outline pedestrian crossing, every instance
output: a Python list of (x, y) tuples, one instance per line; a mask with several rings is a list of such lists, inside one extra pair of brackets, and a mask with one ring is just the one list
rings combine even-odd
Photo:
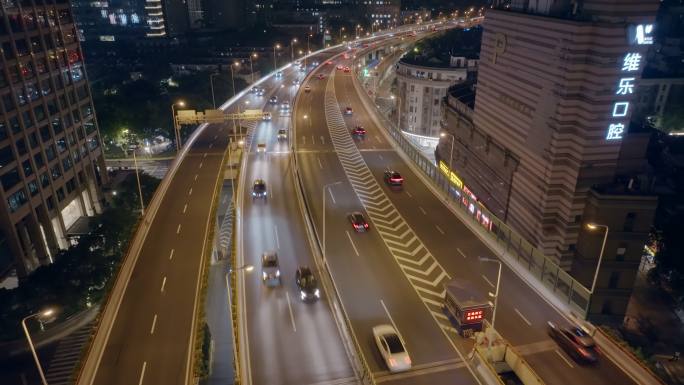
[(452, 278), (425, 246), (389, 199), (372, 174), (351, 136), (337, 101), (333, 79), (327, 83), (325, 95), (325, 110), (327, 125), (334, 148), (338, 155), (339, 160), (351, 185), (365, 209), (373, 225), (416, 293), (440, 327), (447, 332), (455, 331), (442, 311), (442, 305), (445, 292), (445, 284)]
[(54, 355), (47, 366), (46, 375), (47, 383), (51, 385), (69, 385), (74, 384), (74, 369), (79, 362), (84, 348), (87, 343), (94, 328), (95, 319), (59, 341)]

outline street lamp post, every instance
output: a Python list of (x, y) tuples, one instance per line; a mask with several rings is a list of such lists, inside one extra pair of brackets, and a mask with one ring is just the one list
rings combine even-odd
[(175, 106), (177, 105), (181, 107), (185, 107), (185, 102), (181, 100), (181, 101), (176, 102), (171, 105), (173, 123), (173, 127), (176, 139), (177, 148), (177, 152), (180, 152), (181, 144), (181, 137), (180, 139), (179, 129), (175, 112)]
[(343, 39), (342, 38), (342, 33), (345, 29), (345, 27), (341, 27), (339, 33), (339, 40)]
[(254, 82), (254, 78), (253, 63), (252, 58), (256, 58), (259, 56), (255, 53), (251, 53), (253, 54), (250, 54), (249, 59), (250, 65), (251, 81), (252, 85)]
[(455, 139), (454, 135), (451, 134), (446, 132), (443, 132), (439, 134), (441, 137), (450, 136), (451, 138), (451, 146), (449, 164), (449, 171), (450, 175), (448, 176), (447, 185), (446, 199), (448, 200), (449, 195), (450, 181), (452, 171), (453, 157), (453, 152)]
[(31, 318), (44, 317), (42, 318), (49, 317), (55, 312), (51, 309), (47, 309), (41, 312), (33, 314), (23, 318), (21, 322), (23, 330), (25, 334), (36, 365), (43, 385), (48, 385), (42, 368), (38, 357), (32, 340), (28, 329), (26, 325), (26, 321)]
[(297, 39), (295, 38), (293, 39), (292, 40), (290, 45), (291, 49), (291, 61), (294, 62), (294, 44), (297, 43)]
[(274, 68), (274, 72), (277, 68), (277, 66), (276, 51), (278, 49), (280, 49), (280, 44), (276, 44), (273, 49)]
[(137, 161), (136, 152), (134, 149), (133, 154), (133, 156), (135, 169), (138, 188), (140, 202), (141, 208), (141, 216), (145, 217), (144, 216), (145, 212), (144, 202), (142, 193), (141, 186), (139, 171)]
[(336, 182), (329, 183), (325, 185), (324, 184), (322, 200), (323, 202), (323, 243), (323, 259), (326, 260), (326, 193), (331, 186), (336, 185), (343, 183), (340, 181)]
[(214, 76), (218, 76), (220, 74), (217, 72), (215, 73), (210, 74), (210, 86), (212, 98), (212, 101), (213, 109), (216, 109), (215, 97), (213, 83), (213, 78)]
[[(494, 295), (493, 293), (494, 301), (494, 305), (492, 317), (492, 328), (496, 329), (495, 328), (495, 323), (497, 306), (499, 294), (500, 283), (502, 268), (502, 264), (500, 260), (496, 259), (483, 257), (479, 257), (480, 262), (487, 262), (498, 263), (499, 266), (496, 287)], [(491, 297), (493, 294), (489, 293)]]
[(593, 223), (589, 223), (585, 226), (590, 230), (595, 230), (599, 228), (605, 229), (604, 235), (597, 265), (590, 290), (590, 294), (593, 294), (595, 289), (596, 284), (603, 256), (609, 231), (609, 226)]
[(233, 66), (239, 67), (239, 63), (238, 62), (234, 62), (230, 67), (231, 71), (231, 77), (232, 89), (233, 97), (236, 93), (236, 91), (234, 81), (234, 73)]

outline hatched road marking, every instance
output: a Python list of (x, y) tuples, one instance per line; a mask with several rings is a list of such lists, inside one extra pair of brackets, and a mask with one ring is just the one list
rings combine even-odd
[(398, 264), (408, 281), (440, 327), (452, 327), (442, 316), (442, 302), (444, 286), (451, 278), (443, 267), (424, 245), (387, 196), (372, 174), (350, 134), (335, 93), (334, 81), (329, 81), (325, 92), (325, 113), (327, 125), (333, 146), (346, 176), (390, 253)]

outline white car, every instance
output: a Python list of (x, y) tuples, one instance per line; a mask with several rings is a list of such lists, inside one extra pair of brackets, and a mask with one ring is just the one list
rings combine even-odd
[(257, 153), (265, 153), (266, 151), (266, 143), (258, 143), (257, 146)]
[(388, 324), (376, 326), (372, 329), (375, 341), (382, 356), (390, 372), (395, 373), (409, 370), (412, 364), (409, 355), (405, 348), (403, 341), (393, 326)]
[(281, 103), (280, 108), (282, 110), (288, 110), (290, 109), (290, 105), (289, 101), (286, 100)]
[(262, 120), (267, 121), (273, 120), (272, 119), (272, 114), (269, 112), (263, 112), (262, 119)]

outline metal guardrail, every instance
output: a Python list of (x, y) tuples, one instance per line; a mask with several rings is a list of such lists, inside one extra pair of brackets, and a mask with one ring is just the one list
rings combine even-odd
[[(399, 147), (413, 162), (420, 170), (424, 176), (428, 177), (444, 195), (446, 200), (451, 200), (458, 209), (470, 220), (471, 224), (482, 228), (482, 233), (502, 247), (505, 252), (514, 257), (518, 264), (529, 272), (556, 296), (584, 318), (587, 314), (590, 297), (589, 289), (585, 287), (519, 235), (482, 205), (468, 199), (468, 193), (459, 185), (460, 179), (447, 167), (435, 165), (415, 144), (406, 138), (390, 117), (385, 115), (378, 108), (380, 119), (385, 130)], [(366, 92), (360, 92), (363, 99), (377, 107), (375, 100), (370, 97), (366, 88)], [(357, 77), (355, 83), (361, 85), (361, 72), (355, 71)]]

